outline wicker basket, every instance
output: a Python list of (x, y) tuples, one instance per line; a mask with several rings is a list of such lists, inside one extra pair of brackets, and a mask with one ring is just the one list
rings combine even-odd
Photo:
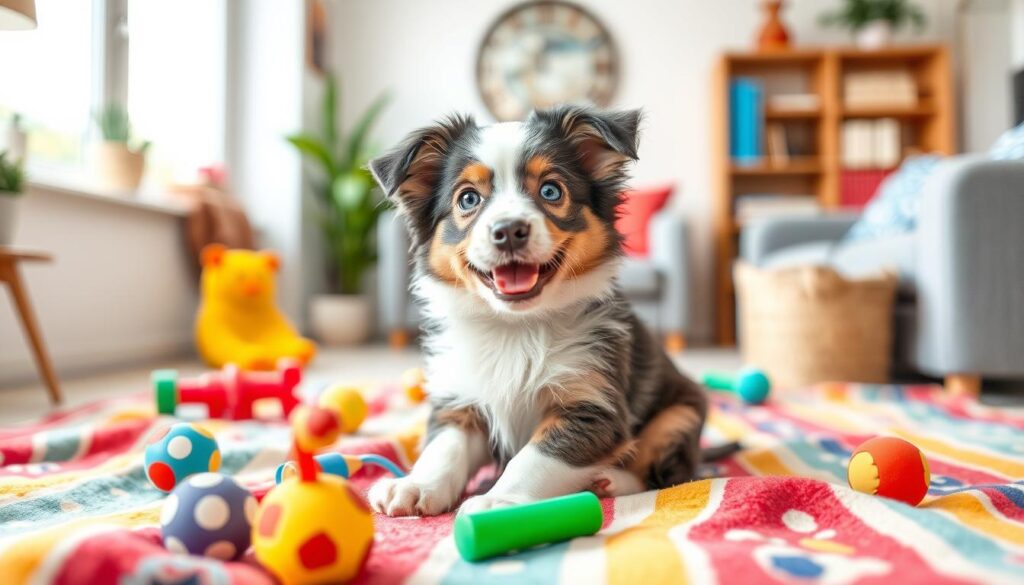
[(851, 280), (843, 277), (830, 268), (812, 266), (778, 270), (763, 270), (738, 262), (734, 271), (741, 321), (741, 348), (746, 363), (765, 369), (776, 387), (789, 388), (824, 381), (884, 382), (888, 377), (891, 359), (893, 306), (897, 281), (893, 273), (884, 273), (876, 277)]

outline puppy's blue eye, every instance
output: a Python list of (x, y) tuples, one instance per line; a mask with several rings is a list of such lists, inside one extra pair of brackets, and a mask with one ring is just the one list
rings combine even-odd
[(562, 190), (558, 185), (552, 182), (545, 182), (540, 189), (540, 195), (544, 200), (552, 202), (558, 201), (562, 196)]
[(481, 201), (481, 196), (475, 191), (466, 191), (461, 194), (458, 199), (458, 207), (464, 211), (468, 211), (479, 205)]

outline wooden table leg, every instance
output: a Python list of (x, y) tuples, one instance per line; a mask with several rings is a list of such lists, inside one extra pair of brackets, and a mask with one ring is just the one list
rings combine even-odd
[(25, 290), (16, 266), (12, 263), (0, 263), (0, 280), (6, 281), (11, 291), (18, 313), (32, 349), (36, 363), (48, 389), (52, 404), (61, 404), (62, 398), (59, 382), (47, 353), (38, 324), (32, 311), (27, 292)]
[(944, 383), (946, 391), (954, 395), (964, 395), (977, 398), (980, 394), (981, 388), (981, 376), (970, 374), (953, 374), (945, 376)]

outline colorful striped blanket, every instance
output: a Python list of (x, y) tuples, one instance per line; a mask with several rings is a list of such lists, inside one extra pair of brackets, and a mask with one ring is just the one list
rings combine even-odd
[[(450, 536), (452, 515), (420, 519), (376, 518), (377, 540), (359, 583), (382, 583), (704, 583), (1024, 583), (1024, 412), (984, 407), (968, 399), (948, 397), (935, 387), (887, 387), (831, 384), (791, 394), (765, 407), (748, 407), (718, 396), (705, 435), (710, 443), (740, 438), (748, 448), (731, 458), (706, 467), (707, 479), (667, 489), (604, 501), (605, 527), (596, 535), (478, 564), (460, 561)], [(142, 448), (150, 432), (172, 419), (155, 417), (150, 398), (141, 396), (92, 404), (0, 433), (0, 583), (120, 584), (167, 583), (272, 583), (272, 579), (250, 558), (233, 563), (170, 554), (161, 546), (158, 518), (163, 495), (148, 485), (142, 470)], [(855, 492), (846, 487), (845, 465), (855, 445), (875, 434), (898, 435), (918, 445), (929, 459), (933, 478), (927, 498), (918, 508)], [(285, 458), (289, 436), (283, 423), (212, 421), (206, 426), (215, 433), (223, 451), (224, 469), (261, 497), (272, 484), (271, 472)], [(345, 438), (336, 446), (342, 452), (383, 454), (409, 465), (422, 430), (423, 410), (405, 406), (395, 388), (380, 388), (372, 392), (371, 414), (358, 435)], [(367, 470), (352, 481), (363, 490), (379, 476), (377, 470)]]

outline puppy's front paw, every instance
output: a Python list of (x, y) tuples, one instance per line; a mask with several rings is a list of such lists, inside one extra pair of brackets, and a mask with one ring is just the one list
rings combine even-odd
[(410, 516), (414, 515), (429, 516), (440, 514), (449, 510), (461, 495), (454, 485), (443, 482), (433, 483), (427, 482), (423, 483), (417, 482), (411, 477), (383, 478), (371, 487), (368, 493), (368, 499), (374, 510), (389, 516)]
[(511, 494), (499, 495), (485, 494), (467, 499), (460, 507), (459, 514), (477, 512), (497, 508), (526, 503), (534, 500), (525, 496), (519, 496)]

